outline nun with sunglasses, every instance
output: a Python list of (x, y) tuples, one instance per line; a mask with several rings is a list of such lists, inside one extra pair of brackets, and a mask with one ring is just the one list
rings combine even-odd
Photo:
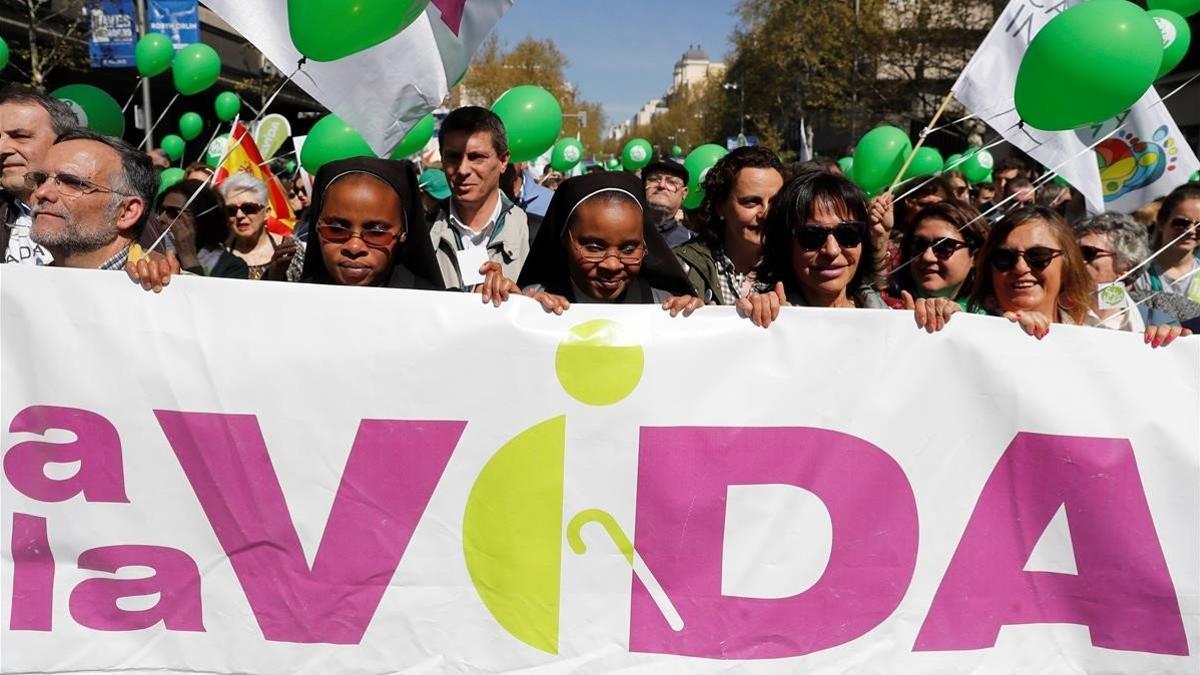
[(702, 306), (678, 261), (651, 221), (641, 180), (630, 173), (607, 172), (582, 175), (563, 182), (556, 191), (517, 284), (501, 277), (497, 269), (489, 269), (483, 286), (484, 302), (501, 302), (518, 289), (541, 304), (546, 311), (561, 315), (573, 303), (638, 304), (659, 304), (673, 315), (690, 313)]
[[(1019, 325), (1028, 334), (1040, 340), (1048, 334), (1053, 324), (1097, 326), (1097, 290), (1072, 229), (1056, 211), (1042, 205), (1018, 209), (997, 223), (977, 256), (976, 282), (968, 304), (970, 310), (982, 309), (990, 314), (1002, 316)], [(1155, 348), (1167, 345), (1188, 332), (1179, 326), (1151, 325), (1144, 329), (1145, 342)]]
[(317, 174), (310, 208), (314, 219), (314, 231), (305, 250), (300, 282), (352, 286), (369, 286), (425, 290), (443, 290), (444, 286), (430, 238), (420, 198), (417, 170), (411, 162), (362, 157), (327, 163)]
[[(876, 240), (871, 234), (869, 208), (866, 195), (846, 177), (824, 172), (812, 172), (798, 176), (785, 185), (773, 204), (767, 219), (763, 258), (757, 271), (757, 291), (737, 303), (738, 311), (758, 326), (766, 328), (779, 317), (781, 306), (795, 306), (834, 308), (888, 309), (882, 298), (873, 288), (875, 280)], [(952, 311), (953, 301), (945, 298), (916, 299), (912, 305), (919, 326), (928, 330), (940, 329)]]

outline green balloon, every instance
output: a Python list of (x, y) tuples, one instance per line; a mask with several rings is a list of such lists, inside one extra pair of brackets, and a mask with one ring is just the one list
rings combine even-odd
[(420, 120), (404, 137), (392, 152), (389, 158), (398, 160), (409, 157), (421, 151), (429, 142), (434, 132), (435, 120), (431, 113)]
[(946, 158), (944, 165), (944, 171), (955, 170), (961, 170), (960, 167), (964, 158), (962, 154), (955, 153)]
[(390, 39), (406, 28), (425, 11), (430, 0), (288, 0), (288, 24), (292, 40), (298, 52), (315, 61), (327, 62), (336, 60), (367, 49)]
[(209, 166), (216, 167), (220, 164), (230, 139), (230, 134), (224, 133), (216, 137), (211, 141), (206, 149), (205, 161)]
[(1149, 0), (1148, 5), (1151, 10), (1165, 10), (1174, 12), (1184, 17), (1189, 17), (1200, 12), (1200, 0)]
[(296, 162), (293, 160), (288, 160), (285, 165), (285, 170), (287, 174), (293, 174), (296, 172), (297, 166)]
[(185, 176), (185, 172), (182, 168), (172, 167), (162, 171), (159, 176), (158, 194), (160, 195), (170, 187), (183, 181)]
[(4, 70), (9, 63), (10, 53), (9, 47), (6, 41), (0, 36), (0, 71)]
[(849, 177), (852, 173), (852, 170), (854, 159), (848, 156), (840, 158), (837, 163), (843, 174)]
[(627, 171), (634, 172), (648, 165), (653, 159), (653, 146), (645, 139), (638, 138), (630, 141), (626, 144), (622, 152), (621, 160), (623, 168)]
[(699, 207), (705, 195), (702, 185), (709, 171), (717, 162), (728, 154), (728, 150), (720, 145), (712, 144), (706, 144), (694, 149), (685, 159), (684, 166), (689, 175), (688, 193), (683, 204), (686, 209), (694, 209)]
[(179, 131), (184, 140), (189, 141), (193, 140), (199, 136), (203, 131), (204, 123), (202, 117), (198, 114), (194, 112), (186, 112), (180, 117), (179, 124)]
[(555, 171), (566, 173), (574, 169), (582, 160), (584, 153), (584, 147), (580, 141), (572, 137), (565, 137), (556, 142), (553, 148), (551, 159), (551, 166)]
[(859, 142), (854, 150), (852, 180), (869, 194), (876, 194), (889, 187), (899, 174), (905, 162), (912, 151), (912, 145), (906, 133), (893, 126), (880, 126), (867, 133)]
[(1173, 71), (1182, 61), (1187, 54), (1191, 39), (1191, 30), (1187, 20), (1175, 12), (1168, 10), (1153, 10), (1148, 13), (1154, 20), (1161, 33), (1163, 48), (1163, 58), (1157, 76), (1161, 77)]
[(1145, 10), (1125, 0), (1089, 0), (1070, 8), (1055, 17), (1033, 38), (1021, 62), (1016, 81), (1015, 104), (1021, 119), (1034, 128), (1050, 131), (1068, 130), (1102, 122), (1126, 110), (1142, 97), (1157, 77), (1163, 58), (1161, 34), (1156, 23)]
[(330, 114), (321, 118), (311, 129), (301, 151), (301, 164), (311, 175), (316, 175), (321, 167), (330, 162), (348, 158), (365, 156), (372, 157), (376, 156), (370, 147), (357, 131), (336, 115)]
[(55, 90), (50, 95), (67, 103), (79, 120), (81, 125), (100, 134), (121, 138), (125, 129), (125, 118), (120, 106), (114, 98), (102, 90), (92, 85), (82, 84), (70, 84)]
[(671, 158), (678, 158), (683, 157), (683, 149), (678, 145), (673, 145), (671, 149)]
[(991, 175), (994, 165), (994, 159), (990, 151), (983, 149), (972, 149), (965, 157), (959, 168), (970, 183), (975, 184), (986, 182)]
[(1196, 171), (1189, 178), (1189, 182), (1200, 182), (1200, 171)]
[(236, 118), (240, 111), (241, 104), (241, 100), (237, 93), (227, 91), (221, 93), (216, 97), (214, 105), (216, 114), (218, 119), (223, 122), (229, 122)]
[(167, 155), (171, 161), (177, 161), (182, 157), (186, 145), (184, 139), (177, 135), (171, 134), (164, 137), (161, 142), (160, 147)]
[(1069, 187), (1069, 182), (1064, 178), (1060, 175), (1056, 174), (1052, 180), (1054, 184), (1064, 187)]
[(212, 47), (202, 43), (196, 43), (187, 46), (176, 55), (172, 68), (174, 84), (177, 91), (184, 95), (192, 95), (205, 91), (217, 81), (221, 71), (220, 57)]
[(160, 33), (147, 33), (137, 43), (135, 49), (135, 64), (140, 75), (144, 77), (154, 77), (165, 72), (171, 67), (175, 54), (174, 45), (168, 37)]
[(905, 180), (916, 177), (936, 175), (943, 170), (945, 163), (939, 151), (934, 148), (923, 146), (915, 151), (912, 161), (904, 176)]
[(509, 161), (516, 163), (531, 161), (553, 146), (562, 129), (562, 110), (557, 100), (545, 89), (532, 85), (521, 85), (508, 90), (498, 98), (492, 107), (492, 111), (499, 116), (504, 123), (511, 156)]
[(610, 158), (605, 164), (605, 168), (609, 171), (616, 171), (620, 169), (620, 163), (618, 159), (614, 158)]

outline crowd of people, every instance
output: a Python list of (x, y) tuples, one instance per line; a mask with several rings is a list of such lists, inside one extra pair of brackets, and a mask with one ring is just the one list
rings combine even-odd
[(912, 181), (871, 200), (829, 160), (786, 164), (764, 147), (737, 148), (718, 162), (703, 179), (704, 199), (697, 210), (683, 209), (691, 177), (682, 163), (658, 160), (637, 173), (594, 170), (571, 178), (510, 163), (504, 124), (493, 112), (473, 106), (453, 110), (439, 128), (441, 167), (421, 170), (412, 162), (363, 157), (330, 162), (317, 173), (310, 196), (298, 180), (284, 184), (299, 219), (290, 234), (271, 221), (267, 185), (250, 174), (233, 175), (214, 188), (211, 167), (188, 166), (185, 179), (160, 193), (153, 159), (124, 141), (82, 130), (67, 105), (31, 89), (13, 86), (0, 92), (0, 239), (5, 263), (122, 270), (147, 289), (161, 290), (175, 274), (257, 280), (480, 293), (482, 303), (534, 302), (559, 315), (576, 303), (654, 304), (678, 317), (715, 305), (733, 306), (756, 326), (769, 327), (787, 306), (908, 311), (927, 332), (941, 331), (958, 311), (1003, 317), (1040, 340), (1058, 323), (1139, 332), (1155, 348), (1190, 334), (1200, 320), (1200, 184), (1188, 184), (1132, 215), (1109, 213), (1088, 217), (1078, 193), (1057, 183), (1038, 184), (1031, 169), (1013, 157), (997, 165), (994, 182), (973, 187), (956, 170)]

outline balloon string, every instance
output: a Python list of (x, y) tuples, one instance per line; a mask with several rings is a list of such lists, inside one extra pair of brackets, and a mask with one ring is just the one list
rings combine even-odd
[[(1097, 326), (1103, 326), (1113, 320), (1121, 317), (1149, 301), (1167, 292), (1166, 290), (1161, 290), (1153, 293), (1140, 301), (1135, 302), (1125, 309), (1107, 318), (1101, 320)], [(1176, 279), (1174, 283), (1182, 283), (1195, 276), (1200, 273), (1200, 266), (1198, 268)], [(1192, 223), (1184, 235), (1189, 234), (1196, 229), (1200, 224), (1200, 220)], [(1121, 282), (1119, 279), (1114, 283)]]
[(139, 77), (131, 93), (122, 108), (122, 113), (126, 113), (129, 107), (135, 99), (138, 92), (145, 78), (143, 77)]
[(1117, 278), (1114, 283), (1122, 282), (1161, 255), (1183, 239), (1191, 235), (1196, 228), (1198, 223), (1194, 222), (1181, 234), (1176, 238), (1148, 256), (1136, 266), (1130, 269), (1124, 274)]
[(207, 153), (208, 148), (219, 134), (222, 125), (218, 123), (215, 127), (210, 137), (203, 147), (200, 154), (196, 160), (197, 162), (202, 161)]
[[(924, 181), (894, 199), (900, 201), (921, 189), (947, 172), (955, 169), (963, 163), (961, 161), (955, 165), (945, 167), (944, 169), (934, 174)], [(976, 152), (987, 150), (1008, 142), (1006, 138), (1002, 137), (996, 141), (979, 148)], [(1016, 128), (1016, 124), (1011, 128)]]
[(944, 98), (934, 116), (923, 132), (921, 133), (917, 143), (912, 149), (887, 191), (889, 193), (893, 192), (914, 160), (917, 153), (923, 146), (931, 128), (935, 126), (953, 99), (954, 94), (951, 89)]
[(138, 147), (140, 149), (144, 149), (150, 140), (154, 131), (162, 121), (175, 102), (178, 100), (180, 94), (176, 93), (175, 95), (164, 109), (157, 119), (146, 133), (146, 135), (142, 142)]
[[(171, 231), (183, 213), (192, 203), (203, 189), (214, 183), (217, 173), (215, 171), (204, 180), (202, 184), (186, 201), (180, 212), (163, 231), (158, 237), (144, 252), (148, 254), (156, 249)], [(249, 132), (247, 127), (243, 127), (246, 131), (235, 139), (231, 137), (230, 141), (226, 146), (217, 164), (218, 169)], [(239, 122), (239, 117), (235, 116), (231, 127), (236, 130)]]
[(260, 167), (264, 166), (277, 159), (281, 159), (295, 154), (295, 149), (282, 154), (272, 156), (271, 158), (264, 160), (256, 165)]
[(302, 57), (298, 62), (296, 67), (278, 87), (274, 92), (267, 100), (251, 122), (251, 124), (260, 120), (283, 90), (294, 78), (300, 72), (307, 61), (307, 57)]

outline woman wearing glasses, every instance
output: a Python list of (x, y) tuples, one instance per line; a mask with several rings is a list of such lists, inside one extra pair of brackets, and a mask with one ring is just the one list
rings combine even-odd
[(316, 178), (311, 205), (315, 218), (315, 228), (303, 261), (302, 282), (354, 286), (370, 286), (430, 290), (445, 289), (428, 232), (417, 183), (417, 170), (411, 162), (362, 157), (332, 162), (322, 167)]
[(161, 232), (169, 229), (174, 237), (181, 268), (194, 274), (214, 277), (248, 279), (249, 268), (242, 259), (227, 252), (223, 245), (228, 235), (228, 217), (219, 195), (204, 182), (197, 180), (185, 180), (166, 189), (160, 197), (157, 212)]
[(242, 259), (248, 266), (250, 280), (294, 278), (295, 274), (287, 275), (288, 270), (297, 253), (304, 254), (299, 242), (293, 237), (274, 234), (267, 230), (268, 208), (268, 190), (265, 183), (248, 173), (236, 173), (220, 184), (219, 191), (225, 200), (229, 221), (230, 234), (225, 246), (228, 252)]
[(694, 217), (697, 238), (676, 248), (675, 253), (684, 268), (696, 294), (706, 302), (719, 305), (732, 305), (752, 292), (754, 278), (753, 271), (762, 256), (764, 226), (771, 203), (783, 185), (783, 168), (775, 154), (764, 148), (754, 146), (737, 149), (724, 157), (709, 171), (703, 182), (705, 197)]
[(667, 309), (689, 313), (702, 304), (691, 295), (692, 289), (677, 261), (647, 216), (648, 210), (641, 181), (630, 173), (595, 173), (568, 179), (556, 191), (519, 279), (519, 286), (548, 311), (560, 314), (573, 303), (662, 304)]
[[(756, 325), (765, 328), (777, 319), (782, 306), (885, 309), (887, 305), (871, 286), (873, 279), (872, 262), (876, 255), (876, 244), (870, 233), (868, 206), (865, 194), (847, 178), (824, 172), (812, 172), (798, 176), (785, 185), (773, 204), (766, 222), (763, 259), (757, 270), (756, 292), (737, 302), (738, 310)], [(942, 315), (950, 301), (939, 299), (931, 302), (921, 301), (918, 316)]]
[[(973, 310), (980, 308), (1019, 324), (1024, 331), (1040, 340), (1048, 334), (1052, 324), (1097, 325), (1097, 293), (1081, 250), (1070, 227), (1057, 212), (1045, 207), (1036, 206), (1019, 209), (996, 224), (979, 254), (976, 269), (976, 282), (968, 306)], [(1145, 341), (1153, 347), (1165, 346), (1187, 332), (1177, 326), (1148, 326), (1145, 331)]]
[(963, 203), (946, 201), (929, 205), (918, 211), (904, 228), (901, 245), (901, 262), (893, 274), (893, 282), (900, 296), (889, 300), (889, 305), (898, 308), (912, 306), (916, 299), (944, 298), (955, 301), (961, 309), (966, 309), (966, 297), (972, 286), (975, 257), (987, 238), (989, 223), (972, 207)]
[(1200, 302), (1200, 184), (1190, 183), (1177, 188), (1164, 201), (1158, 215), (1154, 249), (1168, 247), (1151, 263), (1146, 288), (1153, 292), (1171, 293), (1183, 296), (1194, 302)]

